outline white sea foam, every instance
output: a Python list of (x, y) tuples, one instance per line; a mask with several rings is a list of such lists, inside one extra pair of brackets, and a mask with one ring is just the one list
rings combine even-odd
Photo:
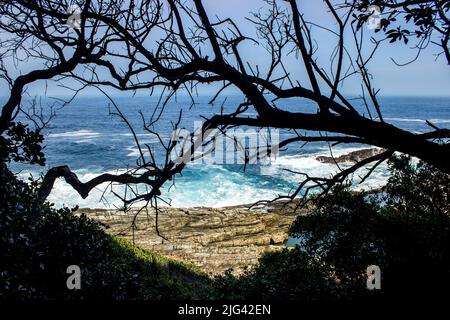
[[(351, 163), (341, 163), (338, 165), (330, 163), (323, 163), (317, 160), (317, 156), (330, 156), (330, 151), (324, 148), (320, 151), (309, 155), (285, 155), (273, 160), (270, 165), (261, 167), (261, 174), (268, 176), (279, 177), (293, 183), (297, 183), (303, 179), (307, 175), (311, 177), (330, 177), (338, 172), (347, 168), (353, 164)], [(384, 184), (386, 181), (386, 165), (381, 165), (363, 184), (355, 185), (355, 188), (362, 188), (377, 187)], [(346, 147), (346, 148), (333, 149), (333, 156), (337, 157), (361, 149), (357, 148)], [(367, 171), (363, 168), (356, 172), (354, 176), (356, 182), (360, 182), (358, 178), (363, 176)]]
[[(320, 155), (326, 155), (327, 151), (325, 149), (317, 153), (303, 156), (299, 155), (286, 155), (278, 157), (269, 165), (261, 166), (261, 175), (268, 176), (269, 179), (256, 178), (242, 171), (231, 171), (221, 165), (202, 165), (196, 164), (190, 165), (185, 169), (190, 171), (182, 177), (176, 177), (174, 186), (169, 189), (170, 185), (166, 185), (161, 196), (175, 207), (192, 207), (196, 206), (219, 207), (253, 203), (259, 200), (270, 200), (280, 195), (285, 195), (296, 187), (304, 176), (299, 175), (286, 171), (285, 169), (306, 173), (311, 176), (330, 176), (340, 170), (333, 164), (328, 164), (317, 161), (316, 157)], [(64, 205), (71, 207), (75, 206), (97, 208), (113, 208), (122, 206), (122, 202), (111, 193), (108, 188), (108, 182), (94, 189), (86, 199), (82, 199), (75, 190), (62, 179), (57, 179), (48, 200), (54, 203), (58, 208)], [(363, 185), (355, 185), (355, 188), (365, 188), (379, 186), (386, 182), (386, 166), (380, 166)], [(84, 169), (75, 171), (81, 181), (85, 182), (104, 172), (104, 170), (96, 169), (92, 170)], [(338, 156), (358, 149), (359, 148), (345, 148), (335, 151), (333, 155)], [(123, 194), (124, 186), (114, 186), (114, 191), (119, 194)], [(270, 182), (270, 177), (278, 179), (279, 183), (274, 184)], [(108, 171), (115, 174), (125, 172), (125, 170)], [(145, 192), (144, 186), (138, 188), (138, 192)], [(346, 168), (349, 164), (341, 164), (341, 169)], [(106, 188), (105, 198), (101, 201), (102, 195)], [(358, 174), (363, 175), (366, 171), (362, 169)], [(26, 178), (26, 174), (22, 172), (21, 177)]]
[(168, 192), (166, 197), (171, 200), (172, 207), (193, 207), (197, 206), (216, 207), (220, 207), (247, 204), (252, 203), (258, 200), (269, 200), (274, 198), (279, 194), (274, 190), (256, 185), (246, 181), (244, 176), (240, 177), (240, 181), (227, 180), (227, 174), (217, 174), (214, 178), (201, 184), (185, 181), (178, 180), (177, 184)]
[(101, 135), (100, 134), (100, 133), (90, 130), (79, 130), (77, 131), (72, 131), (60, 133), (55, 133), (49, 134), (50, 139), (51, 138), (81, 138), (79, 137), (86, 138), (93, 138)]
[[(49, 197), (48, 200), (53, 203), (58, 207), (66, 206), (69, 207), (73, 207), (77, 205), (80, 207), (99, 208), (119, 208), (123, 205), (122, 201), (111, 193), (111, 187), (109, 183), (103, 183), (92, 190), (87, 198), (83, 199), (73, 188), (62, 179), (58, 179), (55, 184)], [(81, 182), (86, 182), (96, 177), (100, 174), (105, 173), (116, 174), (125, 173), (126, 169), (106, 171), (98, 170), (89, 171), (87, 170), (77, 170), (75, 171)], [(119, 194), (123, 194), (124, 186), (113, 186), (113, 190)]]
[[(196, 206), (219, 207), (243, 204), (252, 203), (256, 200), (265, 199), (272, 199), (279, 194), (274, 190), (256, 185), (245, 179), (244, 173), (238, 172), (231, 173), (219, 166), (208, 167), (202, 166), (204, 171), (207, 171), (209, 179), (202, 180), (177, 178), (177, 184), (169, 189), (168, 184), (163, 192), (163, 198), (168, 201), (175, 207), (192, 207)], [(105, 183), (92, 190), (87, 199), (82, 199), (76, 191), (62, 179), (57, 179), (48, 200), (53, 203), (58, 207), (66, 206), (73, 207), (77, 205), (81, 207), (100, 208), (120, 208), (123, 203), (111, 193), (109, 184)], [(76, 170), (75, 172), (81, 181), (86, 182), (102, 173), (102, 171), (95, 170), (90, 172), (86, 170)], [(124, 186), (113, 186), (113, 190), (118, 194), (123, 195), (124, 190)], [(109, 171), (109, 173), (120, 173), (126, 170), (119, 170), (117, 171)], [(139, 187), (138, 192), (145, 192), (144, 187)], [(26, 178), (27, 174), (22, 174), (22, 178)], [(136, 206), (142, 205), (138, 203)]]
[[(129, 133), (122, 133), (117, 135), (121, 136), (132, 137), (135, 135), (138, 137), (147, 137), (152, 138), (152, 141), (156, 141), (157, 140), (159, 141), (157, 137), (153, 134), (149, 133), (135, 133), (137, 134)], [(164, 141), (165, 138), (166, 140), (166, 136), (162, 135), (160, 135), (161, 139)]]
[[(145, 135), (149, 138), (139, 139), (139, 144), (144, 155), (144, 156), (148, 156), (150, 153), (146, 145), (160, 144), (160, 140), (157, 137)], [(127, 152), (128, 150), (127, 157), (137, 158), (141, 156), (139, 149), (136, 145), (134, 141), (133, 140), (133, 145), (126, 147)]]
[[(128, 150), (127, 157), (138, 158), (142, 155), (141, 154), (137, 146), (130, 146), (126, 148), (127, 152)], [(147, 156), (151, 155), (150, 154), (149, 150), (145, 146), (141, 146), (141, 150), (144, 155), (144, 157)]]
[(418, 122), (425, 123), (426, 121), (427, 120), (431, 122), (432, 123), (438, 124), (438, 123), (442, 124), (446, 123), (450, 123), (450, 119), (425, 119), (409, 118), (403, 118), (394, 117), (390, 118), (384, 118), (384, 120), (388, 121), (407, 122)]

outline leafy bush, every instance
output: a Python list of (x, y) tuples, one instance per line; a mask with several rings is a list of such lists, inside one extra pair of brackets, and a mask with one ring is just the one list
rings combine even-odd
[(43, 151), (42, 145), (44, 138), (39, 129), (32, 130), (26, 125), (20, 122), (19, 123), (11, 122), (4, 136), (0, 134), (0, 162), (26, 162), (30, 164), (37, 164), (43, 166), (46, 160)]
[[(450, 177), (421, 162), (414, 166), (408, 157), (401, 156), (390, 160), (391, 177), (381, 193), (351, 192), (346, 184), (335, 187), (333, 192), (316, 203), (317, 211), (305, 216), (299, 216), (291, 228), (291, 236), (301, 239), (301, 244), (294, 249), (270, 254), (262, 258), (258, 267), (247, 272), (237, 279), (229, 275), (218, 278), (218, 285), (221, 291), (230, 293), (232, 297), (244, 298), (318, 300), (352, 300), (370, 297), (376, 297), (382, 299), (437, 296), (450, 285), (450, 212), (449, 207)], [(370, 265), (378, 265), (381, 269), (381, 290), (369, 291), (366, 287), (367, 274), (365, 269)]]
[[(291, 236), (301, 239), (301, 246), (264, 255), (256, 268), (252, 268), (237, 278), (229, 273), (212, 280), (192, 265), (174, 261), (134, 246), (126, 240), (107, 235), (99, 224), (83, 216), (77, 216), (69, 209), (56, 210), (47, 203), (43, 204), (36, 199), (36, 182), (25, 183), (16, 179), (5, 166), (1, 166), (0, 203), (0, 296), (4, 298), (25, 299), (213, 299), (265, 299), (318, 301), (329, 300), (352, 300), (370, 297), (387, 299), (397, 297), (415, 297), (437, 295), (450, 285), (450, 239), (449, 176), (423, 163), (412, 165), (408, 157), (397, 157), (390, 161), (391, 177), (382, 191), (377, 193), (353, 192), (345, 185), (335, 187), (332, 193), (317, 202), (315, 212), (305, 216), (299, 216), (291, 228)], [(66, 267), (74, 264), (80, 266), (82, 273), (82, 290), (74, 291), (66, 289)], [(366, 290), (366, 267), (373, 264), (380, 266), (382, 285), (379, 291)]]
[(335, 280), (330, 277), (330, 271), (327, 266), (323, 264), (318, 260), (312, 259), (305, 253), (297, 249), (290, 250), (286, 249), (279, 252), (274, 252), (266, 254), (260, 259), (258, 267), (247, 271), (244, 275), (237, 277), (228, 272), (223, 276), (217, 276), (216, 281), (217, 291), (222, 294), (221, 298), (236, 300), (304, 300), (315, 301), (334, 300), (336, 296), (341, 294), (338, 286)]
[[(209, 283), (209, 278), (193, 266), (168, 259), (156, 254), (137, 248), (125, 240), (107, 235), (102, 229), (100, 225), (84, 216), (75, 216), (71, 210), (67, 209), (56, 210), (48, 204), (42, 204), (36, 198), (36, 183), (28, 184), (17, 180), (4, 166), (1, 173), (0, 196), (0, 251), (2, 255), (0, 262), (0, 297), (11, 299), (154, 299), (205, 298), (212, 294)], [(66, 286), (67, 275), (66, 270), (69, 265), (79, 265), (81, 269), (81, 290), (68, 290)]]

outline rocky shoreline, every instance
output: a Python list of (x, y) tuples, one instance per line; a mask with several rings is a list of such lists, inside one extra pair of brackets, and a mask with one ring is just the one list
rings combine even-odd
[(152, 207), (139, 212), (134, 209), (127, 212), (105, 209), (79, 209), (77, 213), (82, 213), (104, 225), (108, 233), (121, 236), (131, 240), (143, 248), (155, 251), (169, 257), (193, 263), (209, 274), (222, 274), (228, 269), (233, 269), (233, 274), (238, 274), (247, 268), (256, 264), (260, 256), (264, 253), (283, 249), (288, 238), (288, 229), (297, 216), (289, 208), (279, 204), (263, 210), (249, 210), (243, 207), (215, 208), (159, 208), (158, 223), (159, 236), (155, 227), (156, 223), (156, 214)]
[[(156, 226), (156, 212), (152, 207), (140, 211), (133, 209), (127, 212), (107, 209), (79, 209), (78, 214), (84, 213), (89, 217), (102, 223), (110, 234), (125, 237), (143, 248), (155, 251), (169, 257), (193, 263), (206, 272), (212, 274), (221, 274), (232, 268), (234, 274), (238, 274), (247, 268), (256, 264), (263, 253), (280, 250), (286, 247), (289, 229), (297, 215), (311, 212), (312, 208), (306, 207), (296, 211), (297, 202), (276, 201), (272, 203), (256, 206), (250, 211), (246, 205), (233, 207), (217, 208), (196, 207), (187, 209), (165, 207), (159, 208), (158, 221), (159, 235)], [(322, 156), (317, 158), (318, 161), (328, 163), (356, 162), (380, 153), (383, 149), (375, 148), (370, 148), (355, 151), (335, 158)]]
[(350, 152), (336, 157), (328, 156), (320, 156), (315, 159), (318, 161), (324, 163), (334, 164), (345, 163), (345, 162), (352, 163), (356, 163), (379, 154), (386, 150), (379, 148), (365, 148), (367, 149), (362, 149)]

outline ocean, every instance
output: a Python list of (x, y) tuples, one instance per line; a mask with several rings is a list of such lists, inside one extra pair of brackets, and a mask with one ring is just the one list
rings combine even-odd
[[(244, 165), (238, 163), (218, 164), (213, 162), (207, 163), (196, 163), (188, 165), (181, 175), (176, 177), (173, 184), (167, 185), (160, 196), (174, 207), (190, 207), (199, 206), (218, 207), (253, 203), (258, 200), (269, 200), (294, 190), (303, 177), (291, 171), (304, 172), (312, 176), (329, 176), (339, 170), (335, 165), (319, 163), (316, 158), (321, 155), (330, 155), (329, 145), (322, 143), (310, 143), (306, 145), (296, 144), (282, 150), (269, 162)], [(47, 167), (12, 165), (12, 169), (25, 179), (31, 175), (36, 178), (50, 167), (62, 165), (68, 165), (79, 177), (83, 182), (105, 172), (118, 173), (134, 166), (140, 154), (128, 127), (120, 117), (110, 114), (115, 109), (104, 96), (96, 97), (78, 97), (62, 108), (54, 106), (55, 115), (44, 130)], [(382, 97), (381, 102), (384, 120), (402, 128), (415, 132), (423, 132), (431, 129), (424, 121), (429, 120), (439, 127), (450, 128), (450, 97)], [(183, 96), (170, 100), (156, 125), (155, 129), (166, 143), (171, 137), (173, 132), (172, 124), (178, 119), (180, 110), (184, 110), (180, 127), (193, 131), (195, 122), (205, 117), (232, 109), (242, 102), (242, 97), (230, 96), (212, 105), (208, 104), (208, 97), (195, 97), (196, 104), (192, 105), (189, 97)], [(114, 101), (133, 127), (139, 139), (141, 146), (153, 148), (158, 161), (162, 161), (165, 155), (157, 137), (150, 134), (143, 129), (143, 119), (148, 121), (152, 114), (159, 114), (158, 97), (115, 97)], [(76, 205), (93, 208), (112, 208), (121, 206), (121, 201), (109, 192), (104, 193), (107, 184), (92, 191), (87, 199), (83, 199), (61, 179), (56, 184), (49, 198), (57, 207), (66, 206), (72, 207)], [(276, 105), (281, 108), (314, 113), (316, 106), (309, 101), (300, 99), (290, 99)], [(386, 181), (387, 175), (386, 166), (380, 166), (364, 184), (355, 186), (355, 188), (368, 188), (381, 185)], [(338, 145), (333, 148), (333, 155), (337, 156), (364, 147), (359, 145)], [(53, 101), (47, 98), (41, 101), (44, 117), (52, 112), (48, 106)], [(293, 135), (291, 131), (279, 131), (280, 140)], [(250, 109), (245, 114), (249, 116), (255, 115)], [(358, 106), (363, 113), (364, 106), (359, 102)], [(121, 192), (121, 187), (115, 186), (114, 191)], [(31, 101), (24, 101), (25, 109)]]

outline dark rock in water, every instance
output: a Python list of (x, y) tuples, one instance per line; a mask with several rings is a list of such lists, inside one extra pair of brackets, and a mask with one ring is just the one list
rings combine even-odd
[(351, 162), (355, 163), (376, 155), (381, 153), (385, 150), (377, 148), (366, 148), (368, 149), (363, 149), (351, 152), (347, 154), (342, 155), (338, 157), (324, 156), (320, 156), (315, 159), (318, 161), (324, 163), (333, 163), (331, 164), (338, 163)]

